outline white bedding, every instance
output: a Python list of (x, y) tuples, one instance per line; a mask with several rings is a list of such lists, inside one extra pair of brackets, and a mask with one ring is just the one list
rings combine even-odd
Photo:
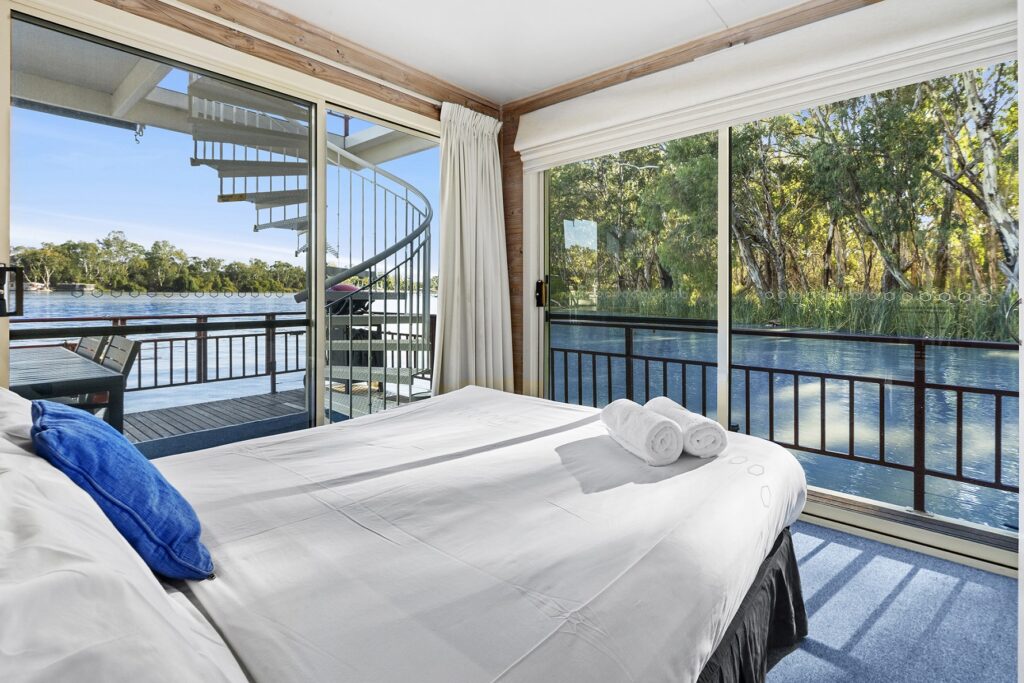
[(351, 422), (161, 459), (157, 465), (197, 509), (217, 570), (217, 579), (190, 584), (196, 598), (256, 681), (694, 681), (721, 638), (778, 534), (798, 517), (805, 499), (804, 471), (787, 451), (762, 440), (730, 433), (727, 453), (711, 461), (687, 457), (667, 467), (652, 468), (626, 453), (608, 437), (596, 410), (472, 388)]

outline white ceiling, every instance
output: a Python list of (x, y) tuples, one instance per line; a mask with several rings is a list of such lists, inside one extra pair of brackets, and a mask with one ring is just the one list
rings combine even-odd
[(501, 104), (771, 13), (796, 4), (799, 0), (523, 0), (512, 2), (497, 0), (395, 0), (355, 3), (327, 0), (265, 0), (266, 2), (322, 28)]

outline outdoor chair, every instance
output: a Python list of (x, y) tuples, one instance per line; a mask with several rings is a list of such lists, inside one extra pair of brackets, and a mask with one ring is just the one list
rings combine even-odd
[[(120, 372), (126, 382), (139, 353), (140, 343), (121, 336), (112, 336), (106, 345), (101, 359), (97, 360), (103, 366)], [(109, 404), (109, 398), (107, 392), (79, 396), (71, 405), (97, 414)]]
[(75, 353), (96, 362), (100, 362), (109, 340), (109, 336), (96, 336), (94, 337), (82, 337), (78, 342), (75, 348)]

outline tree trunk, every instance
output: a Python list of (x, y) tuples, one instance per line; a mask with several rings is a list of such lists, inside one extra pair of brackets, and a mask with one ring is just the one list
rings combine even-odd
[(871, 223), (859, 205), (853, 205), (854, 214), (858, 224), (864, 233), (875, 247), (884, 267), (883, 284), (883, 291), (890, 291), (898, 287), (908, 291), (913, 290), (913, 286), (906, 277), (901, 266), (898, 248), (898, 242), (895, 249), (885, 244), (878, 236)]
[(841, 290), (845, 290), (847, 286), (846, 280), (847, 274), (847, 258), (846, 235), (842, 226), (838, 222), (833, 220), (835, 224), (835, 235), (836, 237), (834, 249), (835, 271), (835, 279), (837, 287)]
[(731, 227), (741, 262), (745, 268), (752, 284), (759, 299), (763, 302), (766, 297), (766, 293), (767, 289), (765, 279), (760, 267), (756, 260), (751, 247), (746, 237), (742, 235), (734, 223)]
[[(944, 188), (942, 208), (939, 219), (937, 244), (935, 252), (935, 264), (933, 278), (933, 288), (941, 292), (947, 290), (949, 265), (949, 242), (952, 229), (952, 221), (956, 190), (952, 185), (946, 184)], [(943, 161), (947, 176), (953, 177), (952, 145), (948, 135), (943, 135)]]
[(993, 113), (986, 106), (979, 93), (974, 75), (970, 73), (963, 77), (967, 99), (968, 109), (981, 150), (980, 182), (985, 211), (998, 235), (1002, 246), (1003, 258), (1000, 268), (1008, 278), (1007, 289), (1015, 290), (1017, 285), (1019, 248), (1018, 220), (1013, 217), (1005, 200), (999, 190), (998, 179), (998, 164), (1000, 152), (994, 129)]
[(661, 264), (659, 258), (658, 266), (662, 289), (671, 290), (674, 288), (674, 281), (669, 271)]
[(829, 289), (830, 281), (834, 279), (833, 270), (833, 262), (835, 259), (835, 250), (836, 228), (835, 221), (830, 218), (828, 226), (826, 241), (823, 254), (822, 285), (823, 289)]

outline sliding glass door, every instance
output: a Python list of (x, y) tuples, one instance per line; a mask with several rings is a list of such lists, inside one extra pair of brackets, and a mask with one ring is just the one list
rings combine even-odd
[[(732, 429), (766, 438), (789, 448), (804, 465), (811, 486), (1011, 533), (1018, 528), (1018, 345), (1017, 66), (1013, 61), (741, 125), (729, 132), (730, 164), (718, 163), (714, 132), (560, 166), (547, 171), (547, 395), (555, 400), (599, 406), (624, 395), (640, 402), (661, 393), (715, 417), (715, 375), (719, 364), (729, 363), (729, 414), (720, 417)], [(716, 256), (718, 187), (729, 187), (729, 258)], [(716, 318), (727, 306), (730, 313), (730, 359), (716, 357)], [(732, 283), (727, 291), (716, 290), (716, 272)]]
[[(312, 105), (46, 25), (16, 19), (12, 31), (11, 236), (14, 263), (24, 268), (29, 283), (24, 316), (12, 320), (11, 387), (27, 396), (57, 398), (79, 404), (107, 418), (152, 457), (309, 425), (306, 347), (310, 330), (309, 311), (295, 296), (309, 287), (309, 251)], [(96, 387), (66, 386), (44, 370), (74, 363), (97, 382)]]
[(695, 411), (717, 417), (716, 337), (717, 303), (716, 274), (717, 226), (717, 136), (713, 132), (556, 167), (547, 173), (547, 245), (548, 395), (556, 400), (599, 407), (624, 396), (640, 402), (666, 394)]

